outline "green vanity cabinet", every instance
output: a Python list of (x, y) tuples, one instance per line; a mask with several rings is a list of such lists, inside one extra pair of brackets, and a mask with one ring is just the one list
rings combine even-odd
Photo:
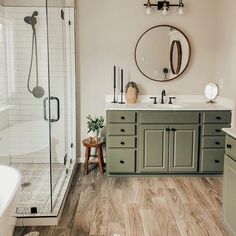
[(136, 172), (136, 155), (137, 139), (136, 132), (137, 128), (136, 119), (136, 112), (130, 111), (107, 111), (106, 118), (107, 116), (107, 135), (106, 140), (107, 138), (107, 172), (110, 174), (131, 174)]
[(225, 135), (221, 128), (230, 127), (231, 117), (231, 111), (197, 111), (141, 110), (107, 110), (106, 116), (107, 124), (107, 171), (108, 175), (129, 174), (167, 174), (190, 173), (188, 174), (199, 173), (222, 173), (224, 164), (224, 153)]
[(140, 144), (141, 148), (140, 159), (140, 172), (155, 173), (167, 172), (171, 172), (175, 173), (180, 172), (197, 172), (198, 156), (198, 141), (199, 125), (140, 125)]
[(168, 160), (169, 134), (168, 130), (170, 126), (166, 125), (141, 125), (140, 128), (140, 151), (141, 159), (139, 167), (140, 165), (140, 172), (167, 172), (168, 170)]
[(222, 173), (224, 166), (224, 152), (225, 138), (225, 134), (221, 129), (224, 128), (230, 127), (231, 119), (231, 111), (207, 111), (202, 113), (201, 137), (200, 160), (199, 171), (202, 173)]

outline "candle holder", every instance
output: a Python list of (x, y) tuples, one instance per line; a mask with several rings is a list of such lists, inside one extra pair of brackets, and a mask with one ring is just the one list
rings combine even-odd
[(113, 93), (114, 91), (113, 100), (111, 103), (118, 103), (118, 101), (116, 101), (116, 95), (115, 97), (116, 93), (116, 89), (115, 87)]
[(125, 102), (123, 100), (123, 94), (124, 94), (122, 90), (121, 92), (121, 102), (120, 100), (119, 104), (125, 104)]

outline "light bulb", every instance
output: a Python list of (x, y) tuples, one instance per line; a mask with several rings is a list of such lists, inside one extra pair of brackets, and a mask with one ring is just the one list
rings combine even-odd
[(183, 15), (184, 14), (184, 10), (183, 7), (179, 7), (178, 9), (178, 13), (179, 15)]
[(152, 7), (150, 6), (149, 5), (146, 9), (146, 13), (147, 15), (151, 15), (153, 11)]
[(163, 7), (162, 14), (162, 15), (166, 16), (168, 13), (168, 8), (167, 7)]

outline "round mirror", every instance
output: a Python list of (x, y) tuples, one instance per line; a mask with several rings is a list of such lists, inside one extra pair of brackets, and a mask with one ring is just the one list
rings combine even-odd
[(186, 69), (189, 63), (191, 54), (191, 49), (189, 41), (185, 34), (181, 31), (175, 27), (167, 25), (159, 25), (151, 28), (144, 32), (139, 39), (136, 45), (135, 50), (135, 61), (138, 68), (141, 73), (146, 77), (152, 80), (157, 81), (163, 82), (167, 81), (172, 80), (180, 76)]
[(209, 102), (207, 103), (214, 103), (214, 99), (218, 96), (218, 87), (215, 83), (211, 83), (207, 85), (206, 84), (205, 91), (205, 95), (208, 100), (209, 98)]

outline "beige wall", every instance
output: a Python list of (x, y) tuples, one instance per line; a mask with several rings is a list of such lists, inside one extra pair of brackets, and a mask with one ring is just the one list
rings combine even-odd
[(236, 9), (236, 0), (226, 0), (222, 1), (218, 0), (219, 4), (218, 5), (218, 14), (217, 23), (218, 27), (217, 34), (217, 49), (216, 72), (216, 76), (217, 80), (224, 80), (223, 87), (220, 91), (220, 94), (225, 97), (232, 99), (236, 99), (236, 29), (235, 25), (236, 13), (235, 9)]
[[(104, 104), (105, 94), (112, 94), (112, 72), (114, 64), (125, 69), (125, 80), (134, 80), (139, 84), (142, 94), (160, 94), (161, 90), (165, 88), (168, 93), (175, 94), (202, 94), (204, 89), (205, 84), (215, 79), (215, 56), (216, 18), (216, 7), (215, 0), (190, 0), (186, 1), (186, 14), (183, 16), (179, 16), (174, 12), (167, 17), (161, 16), (159, 12), (151, 16), (146, 16), (142, 4), (146, 1), (134, 0), (79, 0), (79, 8), (78, 21), (80, 69), (81, 113), (81, 136), (83, 139), (86, 135), (86, 117), (88, 114), (97, 115), (104, 115)], [(166, 83), (162, 83), (154, 82), (143, 77), (136, 67), (134, 60), (134, 48), (137, 40), (142, 33), (150, 27), (159, 24), (170, 24), (175, 26), (184, 31), (189, 38), (192, 46), (192, 56), (189, 68), (182, 77), (174, 81)]]

